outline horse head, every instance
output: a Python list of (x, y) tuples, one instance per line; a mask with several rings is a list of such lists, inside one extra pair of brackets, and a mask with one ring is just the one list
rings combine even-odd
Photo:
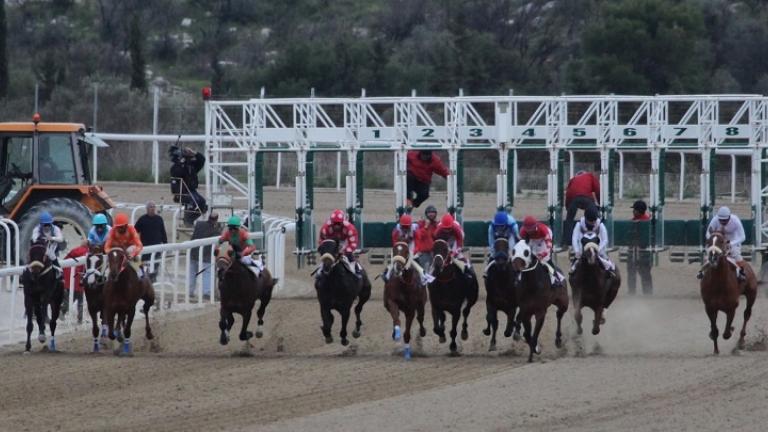
[(392, 254), (393, 272), (396, 277), (401, 277), (403, 273), (404, 269), (410, 258), (410, 253), (409, 248), (407, 243), (401, 242), (397, 242), (392, 249)]
[(708, 263), (714, 268), (716, 268), (721, 258), (727, 254), (728, 243), (724, 236), (721, 232), (713, 232), (707, 242), (707, 246), (706, 250)]
[(322, 274), (328, 275), (338, 259), (339, 253), (339, 242), (332, 239), (327, 239), (322, 241), (318, 247), (318, 253), (320, 256)]
[(103, 272), (104, 254), (103, 246), (99, 245), (90, 245), (86, 260), (86, 270), (82, 277), (82, 282), (87, 285), (92, 286), (104, 278)]
[(450, 249), (446, 240), (439, 238), (433, 242), (432, 252), (433, 256), (433, 260), (432, 267), (434, 271), (433, 273), (437, 274), (441, 272), (444, 265), (449, 262), (450, 258)]
[(216, 250), (216, 264), (215, 264), (217, 272), (220, 278), (222, 278), (224, 273), (229, 270), (235, 260), (235, 251), (233, 246), (228, 242), (223, 242)]
[(597, 235), (592, 232), (588, 232), (583, 236), (581, 240), (582, 250), (582, 260), (584, 260), (590, 265), (596, 265), (599, 254), (599, 239)]
[(512, 252), (512, 264), (513, 268), (516, 272), (520, 272), (529, 268), (534, 260), (535, 259), (528, 243), (524, 240), (519, 240), (514, 246)]
[(34, 280), (43, 273), (45, 269), (50, 267), (50, 262), (47, 253), (47, 246), (45, 241), (40, 241), (32, 243), (28, 253), (27, 268)]
[(108, 277), (112, 280), (116, 280), (117, 278), (125, 269), (128, 263), (128, 254), (124, 249), (117, 247), (111, 249), (107, 255), (107, 260), (109, 269), (108, 272)]
[(497, 266), (502, 266), (508, 263), (510, 258), (509, 255), (509, 241), (505, 238), (499, 238), (494, 241), (493, 252), (492, 258)]

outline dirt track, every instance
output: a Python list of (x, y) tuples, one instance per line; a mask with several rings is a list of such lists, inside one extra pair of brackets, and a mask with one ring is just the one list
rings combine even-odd
[[(22, 345), (13, 345), (0, 351), (0, 430), (253, 430), (541, 430), (764, 430), (768, 415), (768, 361), (766, 329), (768, 304), (761, 292), (748, 331), (748, 351), (731, 354), (735, 340), (721, 342), (721, 356), (711, 356), (708, 325), (698, 293), (694, 266), (665, 264), (653, 270), (657, 288), (655, 297), (629, 297), (623, 288), (600, 336), (574, 337), (571, 312), (565, 316), (566, 349), (559, 351), (554, 348), (551, 325), (555, 315), (550, 312), (542, 343), (544, 354), (532, 365), (525, 364), (525, 347), (506, 339), (500, 338), (501, 354), (487, 352), (487, 338), (483, 336), (485, 308), (482, 299), (472, 311), (469, 340), (461, 344), (463, 357), (448, 358), (446, 345), (438, 345), (431, 331), (423, 342), (424, 356), (407, 363), (392, 354), (395, 345), (388, 339), (391, 323), (381, 304), (381, 281), (374, 285), (375, 296), (365, 308), (363, 335), (351, 351), (338, 344), (338, 324), (334, 328), (335, 344), (325, 346), (319, 330), (319, 310), (314, 299), (275, 300), (267, 311), (265, 339), (254, 339), (253, 358), (232, 356), (242, 346), (236, 341), (225, 347), (218, 345), (217, 311), (212, 308), (163, 316), (153, 321), (162, 352), (151, 353), (141, 337), (135, 337), (136, 357), (128, 358), (87, 354), (90, 344), (87, 329), (57, 338), (63, 353), (21, 355)], [(291, 273), (294, 283), (310, 287), (304, 270)], [(741, 326), (741, 308), (734, 325)], [(137, 323), (136, 334), (144, 333)]]

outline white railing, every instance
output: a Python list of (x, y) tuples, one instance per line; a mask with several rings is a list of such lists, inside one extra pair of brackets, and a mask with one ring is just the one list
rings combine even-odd
[[(203, 270), (213, 262), (214, 246), (210, 249), (209, 263), (204, 263), (203, 250), (204, 246), (212, 246), (218, 243), (218, 236), (202, 239), (170, 244), (148, 246), (143, 249), (142, 254), (153, 254), (148, 267), (157, 269), (157, 278), (154, 286), (156, 293), (156, 304), (162, 311), (180, 306), (199, 306), (216, 303), (215, 294), (205, 299), (202, 292), (202, 278), (196, 277), (204, 271), (195, 276), (192, 282), (189, 272), (193, 258), (191, 250), (197, 248), (197, 260)], [(15, 342), (17, 337), (23, 334), (23, 329), (26, 323), (24, 316), (23, 293), (19, 288), (18, 279), (26, 267), (17, 265), (0, 268), (0, 285), (11, 287), (10, 291), (0, 290), (0, 342)], [(67, 331), (76, 328), (76, 316), (74, 290), (69, 290), (69, 313), (62, 320), (58, 331)], [(85, 264), (85, 257), (75, 259), (59, 260), (63, 269)], [(215, 272), (211, 271), (206, 274), (210, 278), (211, 294), (215, 293)], [(249, 234), (250, 239), (264, 238), (263, 231)], [(283, 268), (278, 264), (273, 264), (277, 266), (275, 276), (282, 279)], [(71, 271), (68, 286), (74, 286), (75, 271)], [(275, 246), (275, 252), (270, 251), (268, 257), (276, 256), (280, 251), (280, 246)], [(274, 234), (267, 239), (275, 245)], [(274, 257), (274, 262), (279, 263), (284, 260)], [(85, 299), (83, 299), (83, 310), (87, 311)], [(281, 242), (283, 255), (285, 242)], [(84, 322), (89, 321), (89, 317), (84, 316)], [(284, 224), (275, 224), (275, 228)]]

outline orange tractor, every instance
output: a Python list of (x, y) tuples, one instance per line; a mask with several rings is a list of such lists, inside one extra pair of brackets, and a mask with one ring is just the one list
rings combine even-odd
[(88, 164), (89, 148), (97, 142), (85, 136), (85, 125), (74, 123), (42, 123), (36, 113), (32, 122), (0, 123), (0, 142), (2, 146), (0, 154), (0, 215), (18, 222), (20, 234), (20, 258), (25, 259), (33, 228), (37, 225), (41, 212), (47, 211), (54, 216), (55, 223), (61, 227), (67, 240), (73, 242), (86, 237), (94, 213), (106, 213), (114, 204), (101, 187), (92, 185)]

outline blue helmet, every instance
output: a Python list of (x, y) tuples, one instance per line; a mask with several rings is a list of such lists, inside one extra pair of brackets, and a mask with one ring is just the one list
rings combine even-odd
[(493, 222), (493, 225), (500, 226), (504, 226), (508, 225), (508, 214), (504, 211), (500, 211), (495, 214)]
[(101, 213), (98, 213), (93, 217), (92, 222), (93, 225), (105, 225), (109, 222), (108, 221), (105, 215)]
[(595, 222), (599, 217), (599, 211), (597, 207), (593, 204), (586, 208), (584, 215), (585, 215), (585, 220), (588, 222)]
[(40, 215), (39, 220), (40, 224), (52, 224), (54, 220), (53, 219), (52, 215), (48, 212), (47, 211), (43, 211)]

